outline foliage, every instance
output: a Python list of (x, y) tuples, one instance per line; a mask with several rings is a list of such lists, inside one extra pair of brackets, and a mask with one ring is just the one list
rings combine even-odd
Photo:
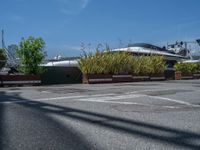
[(199, 61), (196, 65), (195, 73), (196, 71), (196, 73), (200, 73), (200, 63)]
[(82, 72), (88, 74), (88, 73), (93, 74), (114, 74), (127, 73), (131, 72), (131, 64), (130, 62), (132, 57), (128, 54), (124, 52), (122, 53), (119, 52), (113, 53), (109, 51), (103, 52), (96, 51), (96, 53), (94, 54), (90, 53), (84, 57), (82, 57), (79, 61), (79, 65)]
[(0, 48), (0, 69), (4, 67), (6, 63), (7, 58), (6, 55), (5, 50)]
[(140, 75), (158, 74), (163, 74), (166, 67), (165, 63), (164, 58), (163, 56), (157, 56), (153, 55), (151, 56), (134, 56), (133, 62), (132, 65), (133, 69), (132, 67), (133, 74)]
[(134, 56), (133, 62), (132, 65), (133, 68), (132, 69), (133, 74), (140, 75), (148, 75), (150, 74), (152, 69), (150, 65), (151, 64), (150, 60), (151, 61), (149, 56)]
[(200, 64), (198, 63), (178, 63), (174, 65), (174, 66), (175, 71), (181, 71), (183, 73), (192, 73), (199, 72), (200, 70)]
[(17, 51), (18, 57), (19, 55), (21, 65), (20, 69), (23, 73), (28, 74), (39, 74), (43, 71), (41, 66), (40, 65), (44, 58), (45, 58), (46, 54), (44, 51), (45, 43), (43, 39), (41, 38), (35, 38), (31, 36), (27, 39), (22, 39), (18, 47)]
[(165, 70), (166, 66), (166, 63), (164, 59), (164, 56), (158, 56), (154, 55), (149, 57), (150, 61), (149, 60), (150, 66), (149, 68), (151, 68), (151, 74), (163, 74)]
[(161, 56), (133, 56), (127, 52), (114, 52), (110, 51), (108, 45), (106, 49), (104, 52), (99, 52), (98, 48), (94, 54), (90, 52), (90, 53), (87, 54), (84, 50), (83, 56), (79, 61), (79, 66), (81, 70), (84, 74), (129, 74), (144, 75), (148, 75), (152, 73), (163, 73), (165, 68), (165, 62), (163, 57)]

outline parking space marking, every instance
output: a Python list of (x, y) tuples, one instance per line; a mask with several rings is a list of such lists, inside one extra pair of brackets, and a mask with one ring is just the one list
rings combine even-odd
[(0, 102), (0, 104), (5, 104), (18, 103), (22, 103), (27, 102), (34, 101), (38, 102), (36, 101), (40, 102), (38, 101), (45, 101), (60, 100), (72, 98), (79, 98), (84, 96), (69, 96), (67, 97), (58, 97), (50, 98), (36, 99), (27, 100), (24, 98), (25, 99), (21, 98), (22, 100), (8, 101), (4, 101)]
[(144, 97), (144, 95), (136, 94), (125, 94), (123, 95), (115, 95), (109, 96), (95, 97), (88, 98), (78, 99), (78, 101), (109, 101), (114, 100), (125, 99), (136, 98), (140, 97)]
[(42, 101), (49, 101), (60, 100), (71, 99), (73, 100), (79, 98), (91, 97), (91, 96), (95, 98), (95, 97), (104, 96), (111, 96), (115, 95), (114, 93), (110, 93), (108, 94), (104, 94), (88, 95), (73, 96), (57, 97), (46, 98), (36, 99), (31, 99), (29, 100), (25, 98), (20, 98), (23, 100), (8, 101), (4, 101), (0, 102), (0, 104), (6, 104), (17, 103), (21, 103), (33, 101), (39, 102)]
[[(134, 105), (153, 106), (157, 106), (155, 105), (140, 103), (139, 103), (128, 101), (123, 101), (121, 100), (127, 99), (131, 99), (143, 97), (151, 98), (166, 101), (173, 102), (184, 105), (195, 107), (200, 107), (199, 105), (192, 104), (188, 102), (183, 101), (169, 98), (157, 96), (152, 96), (143, 94), (139, 94), (143, 92), (158, 91), (158, 89), (153, 89), (151, 90), (142, 90), (130, 92), (127, 92), (123, 94), (111, 93), (106, 94), (86, 95), (76, 95), (72, 96), (56, 97), (44, 98), (28, 100), (25, 99), (25, 100), (10, 101), (6, 101), (0, 102), (0, 104), (6, 104), (19, 103), (23, 103), (35, 101), (35, 102), (44, 101), (64, 100), (77, 101), (83, 102), (87, 102), (106, 103), (117, 104), (130, 105)], [(177, 108), (174, 106), (162, 106), (160, 107), (173, 108)], [(161, 89), (164, 90), (168, 90), (166, 89)]]
[(189, 106), (198, 107), (200, 107), (199, 105), (191, 104), (191, 103), (179, 100), (168, 98), (157, 96), (148, 96), (148, 97), (160, 99), (165, 101), (169, 101), (181, 104)]
[(84, 99), (78, 99), (74, 101), (90, 102), (103, 103), (117, 104), (132, 105), (143, 105), (150, 106), (146, 104), (132, 102), (120, 101), (113, 101), (103, 100), (89, 99), (90, 100)]
[[(123, 99), (134, 98), (141, 97), (144, 95), (135, 94), (129, 95), (131, 94), (127, 95), (128, 94), (124, 95), (120, 95), (112, 93), (108, 93), (110, 94), (102, 94), (90, 95), (74, 96), (57, 97), (50, 98), (34, 99), (29, 101), (37, 101), (35, 102), (44, 101), (48, 101), (61, 100), (70, 99), (74, 101), (80, 101), (97, 102), (113, 103), (126, 104), (135, 104), (132, 102), (119, 102), (115, 101), (111, 102), (110, 100), (116, 100)], [(14, 101), (6, 101), (0, 102), (0, 104), (4, 104), (19, 103), (30, 102), (27, 100), (18, 100)]]
[[(111, 97), (104, 97), (92, 98), (75, 99), (75, 101), (79, 101), (92, 102), (109, 103), (123, 104), (126, 105), (140, 105), (151, 106), (155, 106), (157, 105), (152, 105), (148, 104), (140, 103), (120, 101), (111, 101), (113, 100), (128, 99), (132, 98), (147, 97), (161, 100), (173, 102), (189, 106), (196, 107), (200, 107), (199, 105), (192, 104), (184, 101), (172, 99), (163, 97), (155, 96), (151, 96), (139, 94), (131, 94), (127, 95), (123, 95)], [(174, 106), (161, 106), (159, 107), (174, 108), (178, 108), (180, 107)]]
[[(76, 99), (73, 101), (79, 101), (88, 102), (103, 103), (115, 104), (130, 105), (136, 105), (145, 106), (152, 107), (157, 105), (146, 104), (142, 103), (131, 102), (123, 101), (110, 101), (113, 100), (118, 100), (123, 98), (121, 97), (112, 97), (114, 98), (108, 97), (103, 97), (100, 99), (96, 99), (92, 98), (88, 99)], [(161, 107), (175, 109), (173, 108), (178, 108), (180, 107), (172, 106), (158, 106)], [(135, 98), (142, 97), (144, 96), (145, 98), (145, 95), (138, 95), (131, 98)], [(131, 96), (127, 97), (130, 98), (130, 97)]]

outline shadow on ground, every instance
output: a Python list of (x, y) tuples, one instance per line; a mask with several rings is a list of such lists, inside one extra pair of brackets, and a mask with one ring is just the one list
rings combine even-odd
[(0, 106), (0, 149), (2, 149), (3, 145), (2, 141), (3, 142), (2, 136), (3, 138), (3, 132), (2, 129), (3, 131), (2, 123), (3, 125), (3, 121), (4, 117), (3, 119), (4, 113), (4, 106), (2, 103)]
[[(49, 104), (42, 102), (32, 101), (24, 99), (24, 102), (19, 102), (15, 104), (19, 105), (24, 107), (22, 108), (28, 108), (35, 111), (42, 113), (46, 118), (47, 116), (48, 115), (53, 114), (64, 117), (73, 119), (79, 121), (80, 121), (97, 126), (115, 131), (125, 133), (131, 135), (135, 137), (139, 137), (143, 139), (147, 139), (152, 141), (154, 142), (166, 144), (188, 149), (196, 150), (200, 150), (200, 134), (188, 131), (172, 128), (170, 127), (147, 123), (138, 121), (126, 119), (112, 116), (101, 113), (97, 113), (79, 109), (77, 109), (50, 104)], [(7, 93), (0, 93), (3, 94), (10, 101), (14, 100), (15, 101), (23, 100), (20, 98), (18, 94), (17, 94), (10, 96), (5, 94)], [(3, 130), (0, 127), (0, 131)], [(51, 120), (49, 121), (53, 121), (55, 120)], [(0, 106), (2, 105), (1, 103)]]
[[(14, 95), (7, 94), (4, 92), (0, 92), (0, 150), (44, 150), (92, 150), (94, 149), (80, 134), (73, 130), (73, 128), (61, 124), (52, 118), (48, 116), (47, 112), (41, 106), (40, 108), (40, 103), (37, 103), (21, 98), (18, 94)], [(6, 102), (18, 102), (18, 103), (13, 104), (3, 103)], [(19, 100), (22, 101), (27, 102), (27, 104), (23, 103), (19, 103), (19, 102)]]

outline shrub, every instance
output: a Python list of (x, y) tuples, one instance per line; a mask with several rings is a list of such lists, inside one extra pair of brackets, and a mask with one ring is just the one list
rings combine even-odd
[(189, 73), (193, 73), (198, 72), (200, 71), (200, 64), (198, 63), (178, 63), (174, 65), (175, 72), (176, 71), (181, 71), (183, 73), (187, 73), (185, 74)]
[(196, 73), (200, 73), (200, 62), (196, 63), (196, 65), (194, 71)]

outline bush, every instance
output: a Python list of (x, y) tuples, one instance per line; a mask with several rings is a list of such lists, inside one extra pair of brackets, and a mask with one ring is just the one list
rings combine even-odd
[(200, 73), (200, 62), (198, 62), (197, 64), (196, 62), (195, 73)]
[(181, 71), (183, 73), (188, 74), (198, 72), (200, 71), (200, 64), (198, 63), (178, 63), (174, 65), (174, 66), (175, 71)]

